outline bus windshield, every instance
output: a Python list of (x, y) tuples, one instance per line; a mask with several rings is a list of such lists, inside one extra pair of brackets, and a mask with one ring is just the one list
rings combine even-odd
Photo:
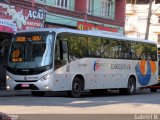
[(42, 32), (44, 33), (37, 32), (39, 33), (24, 33), (18, 34), (14, 36), (12, 41), (11, 48), (9, 55), (8, 63), (8, 67), (15, 68), (25, 69), (36, 68), (47, 66), (51, 65), (52, 63), (52, 55), (53, 39), (53, 34), (46, 33)]
[(158, 67), (159, 69), (158, 68), (159, 80), (160, 78), (160, 47), (158, 47)]

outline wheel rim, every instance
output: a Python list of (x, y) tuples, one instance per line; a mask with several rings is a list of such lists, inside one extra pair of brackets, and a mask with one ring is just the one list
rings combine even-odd
[(129, 85), (129, 89), (131, 93), (134, 91), (134, 86), (132, 82), (130, 82)]
[(77, 82), (75, 82), (73, 86), (73, 89), (75, 93), (79, 93), (80, 91), (80, 84)]

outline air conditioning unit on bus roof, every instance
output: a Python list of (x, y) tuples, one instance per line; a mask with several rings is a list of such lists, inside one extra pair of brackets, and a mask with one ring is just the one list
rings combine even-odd
[(106, 35), (119, 36), (125, 36), (121, 33), (115, 32), (106, 31), (100, 30), (86, 30), (87, 33), (87, 31), (90, 32), (97, 34), (102, 34)]

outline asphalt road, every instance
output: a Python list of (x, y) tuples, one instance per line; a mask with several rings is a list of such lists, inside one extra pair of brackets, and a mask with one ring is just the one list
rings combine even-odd
[(80, 98), (70, 98), (65, 95), (65, 93), (63, 94), (56, 93), (52, 94), (48, 93), (46, 96), (42, 97), (34, 97), (32, 96), (28, 93), (23, 93), (3, 94), (0, 98), (0, 112), (6, 113), (9, 114), (160, 114), (160, 91), (156, 93), (151, 93), (146, 90), (141, 90), (140, 92), (135, 95), (120, 95), (120, 94), (116, 92), (108, 93), (105, 95), (97, 95), (85, 94)]

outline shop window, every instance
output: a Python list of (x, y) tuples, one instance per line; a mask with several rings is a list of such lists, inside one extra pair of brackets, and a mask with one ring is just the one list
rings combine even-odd
[(113, 4), (112, 0), (102, 0), (101, 3), (101, 15), (105, 17), (110, 17), (112, 13), (112, 10)]
[(56, 0), (56, 6), (62, 8), (68, 9), (69, 7), (69, 0)]

